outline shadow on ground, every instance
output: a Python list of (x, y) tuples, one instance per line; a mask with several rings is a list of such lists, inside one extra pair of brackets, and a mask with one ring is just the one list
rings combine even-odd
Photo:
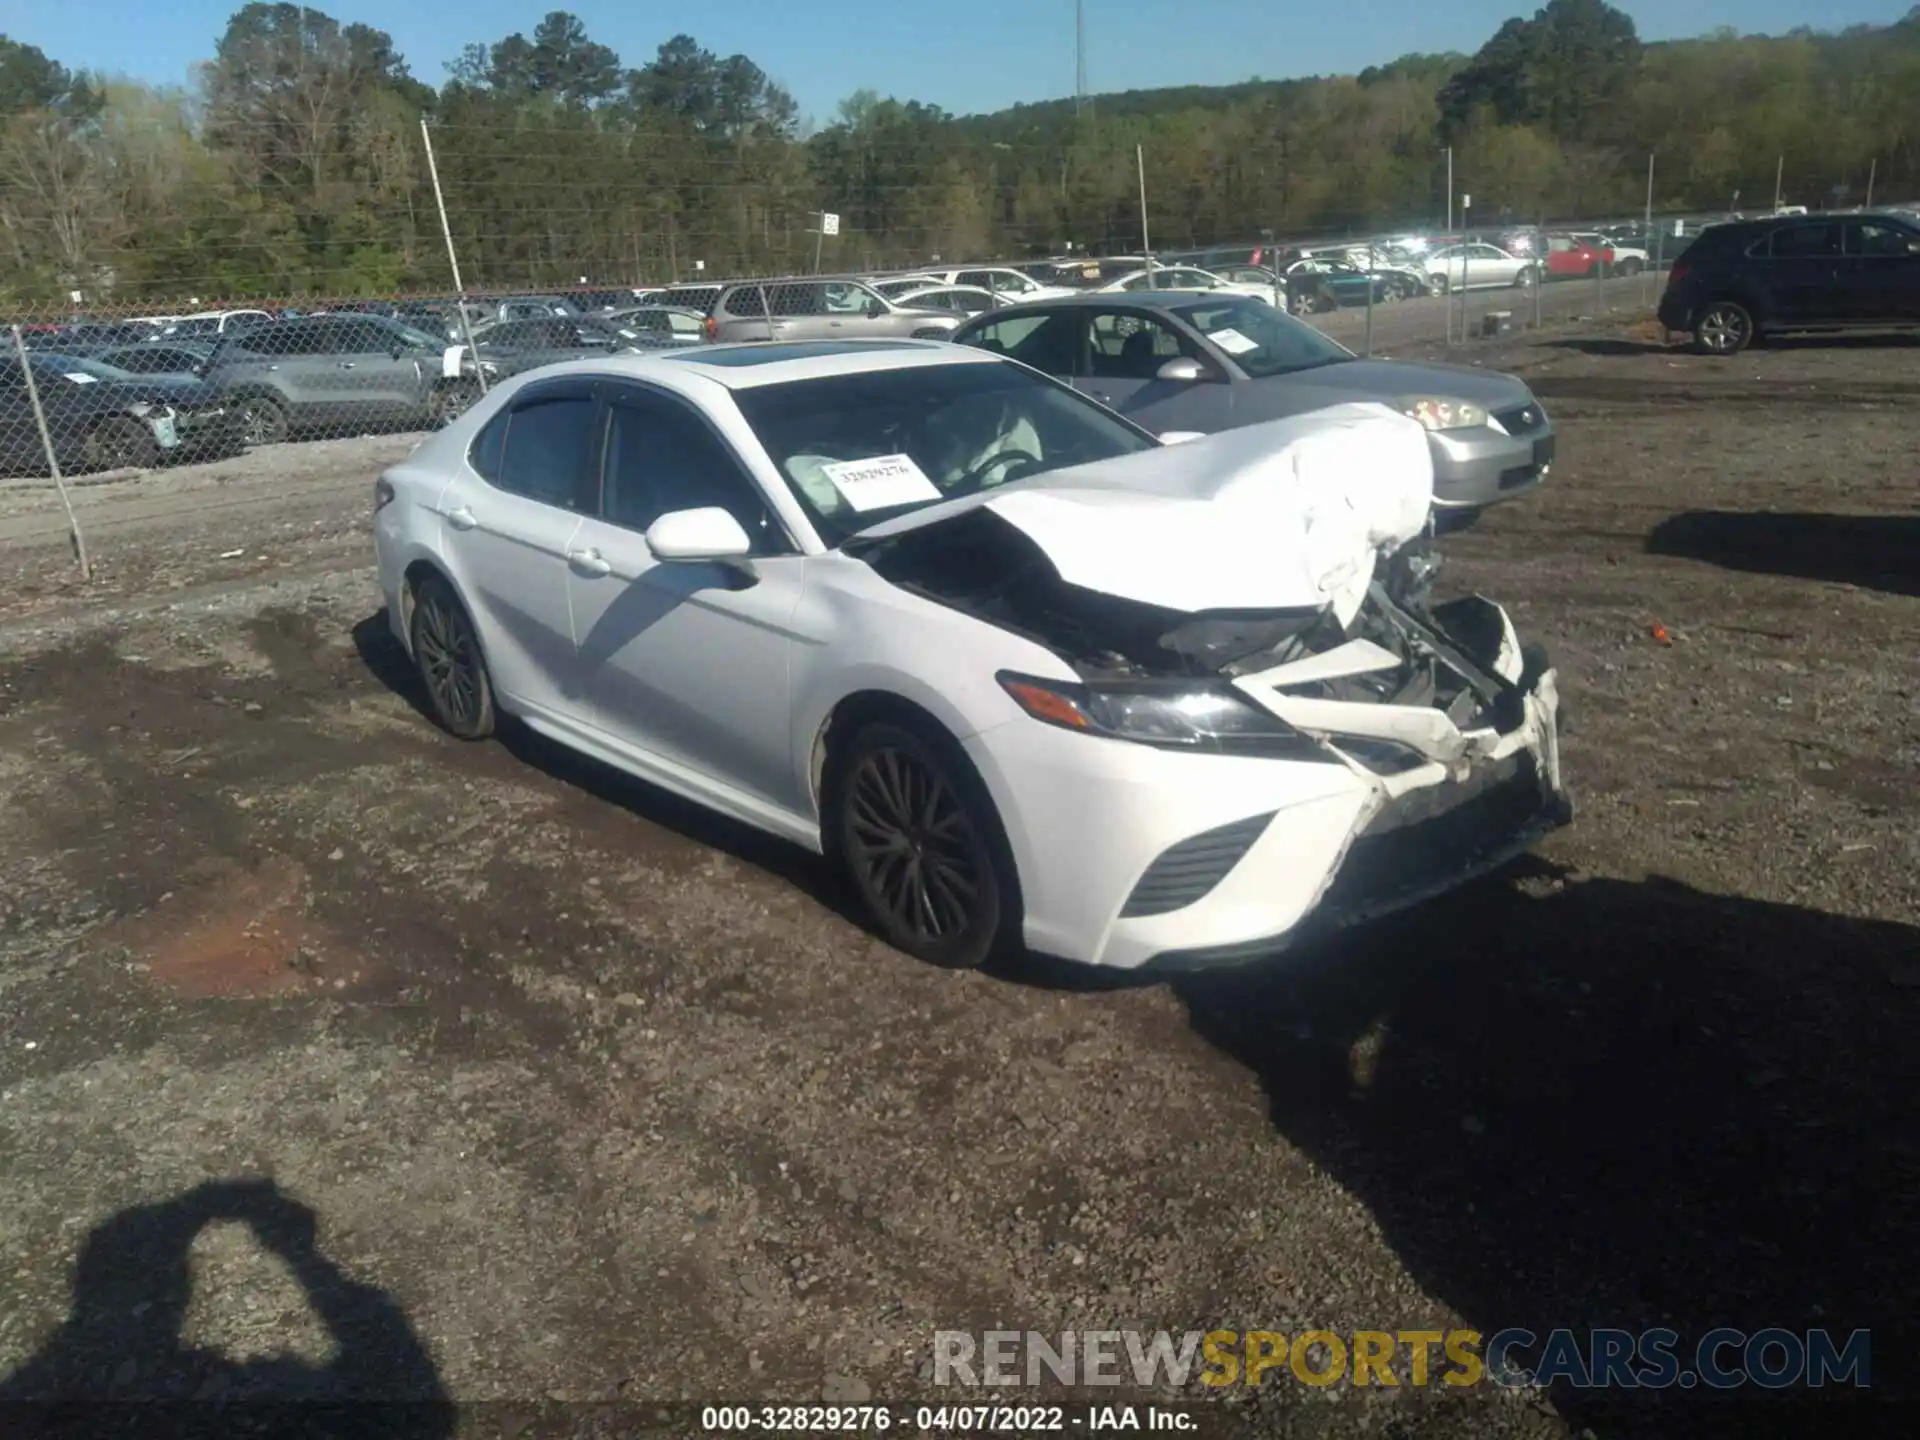
[(1727, 569), (1849, 584), (1904, 595), (1920, 595), (1920, 515), (1843, 515), (1808, 513), (1687, 511), (1662, 520), (1647, 536), (1645, 547), (1649, 554), (1696, 559)]
[[(45, 1436), (121, 1434), (164, 1437), (250, 1431), (306, 1436), (361, 1436), (425, 1440), (453, 1434), (453, 1415), (431, 1359), (401, 1308), (388, 1293), (353, 1280), (318, 1250), (315, 1213), (266, 1180), (231, 1180), (206, 1183), (168, 1201), (123, 1210), (90, 1231), (75, 1266), (71, 1314), (40, 1350), (0, 1383), (0, 1426), (9, 1434)], [(333, 1343), (334, 1359), (322, 1366), (285, 1356), (242, 1361), (184, 1343), (181, 1330), (193, 1289), (189, 1249), (203, 1229), (217, 1223), (245, 1224), (263, 1249), (283, 1260)]]
[[(689, 801), (539, 735), (508, 716), (501, 715), (495, 742), (516, 762), (531, 767), (575, 791), (623, 809), (654, 826), (773, 874), (870, 934), (872, 929), (829, 865), (818, 856)], [(351, 635), (359, 656), (372, 677), (407, 701), (427, 725), (438, 726), (417, 671), (389, 628), (384, 609), (354, 624)]]
[[(1493, 881), (1310, 959), (1257, 971), (1197, 976), (1178, 985), (1197, 1032), (1261, 1076), (1275, 1127), (1366, 1203), (1417, 1283), (1482, 1330), (1668, 1326), (1684, 1337), (1680, 1355), (1713, 1328), (1872, 1331), (1872, 1399), (1912, 1386), (1906, 1334), (1920, 1277), (1912, 1198), (1920, 1193), (1920, 1062), (1911, 1039), (1920, 1008), (1920, 929), (1699, 892), (1673, 881), (1568, 880), (1535, 860), (1529, 888)], [(1702, 1389), (1580, 1390), (1558, 1385), (1552, 1399), (1571, 1425), (1605, 1436), (1815, 1433), (1862, 1398), (1852, 1385), (1818, 1391), (1820, 1424), (1809, 1429), (1808, 1393), (1729, 1393)]]

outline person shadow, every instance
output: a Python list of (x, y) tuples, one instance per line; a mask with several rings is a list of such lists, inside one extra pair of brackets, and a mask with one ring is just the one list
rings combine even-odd
[[(10, 1435), (175, 1437), (253, 1433), (295, 1437), (370, 1437), (374, 1440), (433, 1440), (454, 1434), (454, 1413), (427, 1351), (397, 1302), (386, 1292), (352, 1279), (316, 1247), (316, 1214), (268, 1179), (231, 1179), (206, 1183), (166, 1201), (123, 1209), (90, 1231), (76, 1263), (70, 1314), (39, 1350), (0, 1382), (0, 1429)], [(239, 1361), (215, 1351), (184, 1344), (181, 1331), (193, 1290), (190, 1249), (201, 1230), (214, 1223), (243, 1223), (263, 1248), (283, 1261), (333, 1342), (334, 1357), (319, 1366), (289, 1355)]]

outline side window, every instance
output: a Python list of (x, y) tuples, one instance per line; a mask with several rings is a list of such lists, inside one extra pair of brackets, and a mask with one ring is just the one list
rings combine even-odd
[(1846, 249), (1848, 254), (1862, 256), (1906, 256), (1911, 253), (1911, 243), (1917, 238), (1908, 232), (1880, 222), (1864, 221), (1849, 221), (1846, 227)]
[(598, 448), (597, 403), (589, 394), (562, 393), (534, 396), (515, 405), (508, 417), (493, 482), (504, 490), (562, 508), (578, 509), (591, 488)]
[(468, 457), (469, 464), (480, 476), (491, 484), (499, 484), (501, 462), (504, 455), (506, 435), (512, 416), (512, 410), (507, 408), (494, 417), (475, 438), (470, 447)]
[(1771, 252), (1773, 258), (1825, 258), (1841, 255), (1841, 230), (1838, 224), (1829, 222), (1787, 226), (1774, 231)]
[(998, 288), (1002, 283), (1002, 278), (984, 270), (960, 271), (955, 278), (955, 283), (964, 286), (976, 286), (986, 288)]
[(681, 510), (718, 506), (730, 511), (754, 542), (754, 554), (778, 553), (788, 549), (779, 527), (759, 493), (730, 450), (696, 413), (677, 400), (630, 390), (611, 401), (602, 504), (603, 518), (631, 529), (644, 530), (662, 515)]
[(348, 323), (342, 349), (358, 354), (383, 354), (389, 352), (400, 342), (397, 334), (379, 325), (365, 321)]
[(801, 317), (818, 315), (824, 310), (821, 286), (809, 284), (786, 284), (770, 288), (768, 292), (768, 303), (775, 317)]
[(1046, 374), (1066, 377), (1073, 369), (1074, 312), (1057, 311), (1049, 314), (1028, 314), (991, 322), (980, 327), (967, 337), (965, 343), (1010, 357)]
[(1189, 353), (1176, 332), (1159, 321), (1132, 313), (1099, 313), (1092, 318), (1090, 329), (1089, 374), (1094, 378), (1152, 380), (1160, 366), (1167, 360)]

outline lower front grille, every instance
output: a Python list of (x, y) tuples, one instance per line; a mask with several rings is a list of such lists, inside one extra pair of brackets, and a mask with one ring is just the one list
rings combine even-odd
[(1320, 903), (1323, 909), (1335, 909), (1426, 886), (1436, 878), (1473, 868), (1476, 857), (1503, 847), (1539, 817), (1547, 799), (1532, 754), (1524, 751), (1458, 782), (1447, 782), (1411, 792), (1383, 809), (1352, 844), (1337, 876)]
[(1537, 467), (1530, 465), (1503, 469), (1498, 478), (1498, 488), (1503, 491), (1521, 488), (1532, 483), (1538, 478), (1539, 472)]
[(1139, 879), (1120, 911), (1121, 918), (1138, 918), (1170, 913), (1197, 902), (1207, 894), (1236, 866), (1274, 818), (1271, 812), (1213, 829), (1174, 844), (1158, 856)]

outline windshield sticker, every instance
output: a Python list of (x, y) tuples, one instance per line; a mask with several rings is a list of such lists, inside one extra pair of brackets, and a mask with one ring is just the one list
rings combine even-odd
[(1259, 344), (1234, 328), (1224, 328), (1210, 333), (1208, 338), (1221, 349), (1232, 355), (1245, 354), (1259, 348)]
[(905, 505), (939, 501), (944, 497), (909, 455), (893, 454), (865, 459), (824, 463), (821, 468), (850, 508), (858, 513)]

